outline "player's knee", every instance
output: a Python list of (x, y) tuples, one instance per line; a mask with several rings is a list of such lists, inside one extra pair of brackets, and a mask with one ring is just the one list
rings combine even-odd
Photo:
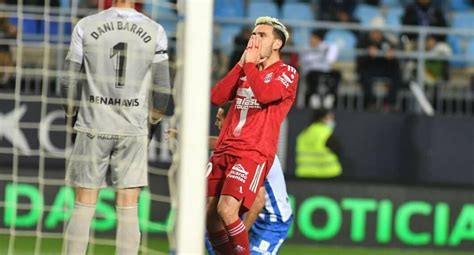
[(118, 190), (116, 196), (116, 205), (120, 207), (126, 207), (135, 206), (138, 204), (138, 200), (140, 191), (140, 188), (135, 188), (131, 189), (126, 189)]
[(80, 203), (86, 205), (90, 205), (92, 206), (96, 204), (97, 203), (98, 191), (99, 190), (80, 188), (76, 188), (76, 196), (75, 200)]
[(238, 214), (239, 208), (238, 203), (236, 207), (234, 204), (235, 203), (228, 203), (228, 202), (224, 200), (220, 200), (217, 207), (217, 212), (220, 218), (225, 222), (229, 222), (235, 220), (235, 218), (238, 218)]
[(259, 208), (259, 210), (265, 206), (265, 190), (262, 186), (257, 194), (255, 201), (254, 201), (256, 208)]

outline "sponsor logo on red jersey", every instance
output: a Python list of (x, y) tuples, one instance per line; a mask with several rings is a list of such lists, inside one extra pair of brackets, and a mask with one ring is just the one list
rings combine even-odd
[(243, 183), (245, 183), (247, 179), (249, 172), (245, 170), (241, 164), (235, 164), (232, 168), (230, 172), (227, 176), (227, 178), (230, 178), (235, 179)]

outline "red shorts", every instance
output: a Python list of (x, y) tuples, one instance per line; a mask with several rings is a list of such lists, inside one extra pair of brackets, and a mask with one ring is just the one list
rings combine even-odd
[(270, 165), (267, 160), (260, 162), (256, 162), (247, 158), (243, 158), (231, 155), (224, 154), (222, 155), (215, 155), (211, 157), (208, 167), (208, 196), (230, 195), (243, 203), (241, 204), (248, 210), (252, 205), (255, 199), (257, 193), (268, 173)]

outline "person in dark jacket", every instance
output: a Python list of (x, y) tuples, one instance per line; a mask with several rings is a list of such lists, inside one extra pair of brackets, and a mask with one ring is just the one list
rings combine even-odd
[[(419, 26), (423, 26), (446, 27), (447, 23), (442, 10), (438, 6), (434, 4), (432, 0), (416, 0), (415, 2), (406, 6), (404, 13), (401, 19), (403, 25)], [(401, 36), (406, 36), (411, 41), (415, 41), (419, 36), (415, 33), (407, 33)], [(437, 35), (437, 41), (445, 41), (445, 35)]]
[(387, 94), (385, 99), (384, 97), (384, 106), (391, 109), (395, 104), (397, 92), (401, 85), (401, 77), (399, 61), (394, 56), (395, 44), (388, 39), (383, 33), (381, 28), (384, 26), (384, 20), (380, 17), (376, 17), (371, 23), (373, 29), (359, 39), (357, 49), (366, 50), (367, 54), (357, 57), (356, 63), (357, 65), (356, 69), (364, 94), (364, 105), (367, 107), (372, 107), (376, 101), (376, 99), (372, 89), (374, 82), (385, 80), (388, 81)]

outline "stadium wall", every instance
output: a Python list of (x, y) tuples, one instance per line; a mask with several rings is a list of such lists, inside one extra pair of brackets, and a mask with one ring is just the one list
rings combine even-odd
[[(467, 116), (441, 116), (429, 117), (417, 115), (399, 114), (389, 114), (362, 112), (336, 112), (336, 126), (334, 134), (343, 146), (343, 154), (341, 158), (343, 169), (342, 179), (357, 181), (370, 181), (394, 183), (425, 185), (449, 185), (474, 187), (474, 158), (471, 154), (474, 150), (474, 118)], [(295, 167), (294, 160), (296, 137), (310, 122), (312, 114), (310, 110), (293, 110), (288, 117), (288, 151), (286, 168), (288, 174), (293, 175)]]
[[(323, 245), (408, 248), (473, 251), (474, 247), (474, 202), (472, 198), (472, 190), (458, 189), (442, 189), (430, 187), (417, 187), (393, 185), (379, 185), (375, 184), (289, 179), (287, 183), (295, 218), (289, 234), (288, 243), (296, 243), (312, 245)], [(46, 186), (44, 194), (39, 193), (37, 185), (29, 183), (19, 183), (15, 185), (9, 182), (0, 181), (0, 196), (5, 203), (0, 209), (0, 229), (34, 230), (39, 220), (45, 233), (61, 233), (64, 223), (70, 216), (73, 203), (72, 188), (60, 186)], [(150, 192), (146, 191), (141, 194), (139, 213), (142, 232), (162, 237), (173, 222), (169, 205), (150, 200)], [(114, 190), (106, 189), (101, 192), (97, 208), (97, 215), (92, 226), (98, 236), (112, 237), (115, 232)], [(152, 188), (166, 189), (166, 184), (153, 181)]]

